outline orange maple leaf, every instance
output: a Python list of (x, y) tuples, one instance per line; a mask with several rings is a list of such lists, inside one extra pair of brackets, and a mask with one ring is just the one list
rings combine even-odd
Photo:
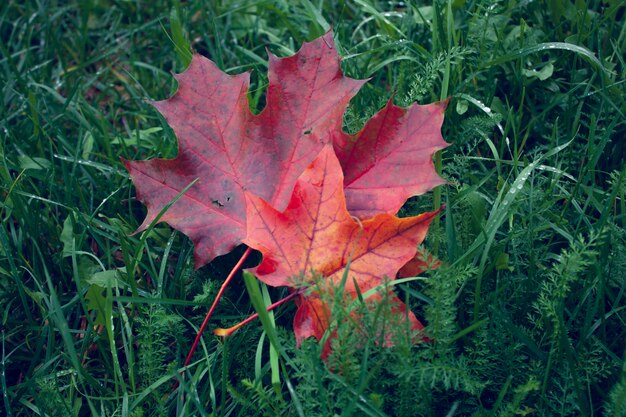
[[(425, 237), (429, 225), (437, 212), (424, 213), (416, 217), (401, 218), (384, 213), (363, 221), (357, 221), (347, 211), (343, 185), (343, 174), (336, 156), (331, 147), (327, 146), (299, 178), (288, 206), (284, 212), (279, 212), (264, 200), (250, 193), (246, 193), (247, 207), (247, 236), (243, 243), (262, 252), (263, 260), (252, 272), (262, 281), (271, 286), (309, 287), (309, 291), (303, 293), (298, 303), (299, 307), (294, 320), (294, 329), (298, 346), (306, 338), (312, 336), (320, 340), (328, 327), (331, 308), (319, 291), (332, 291), (342, 285), (342, 279), (349, 265), (348, 277), (343, 286), (344, 295), (355, 299), (358, 295), (383, 285), (387, 277), (395, 277), (399, 269), (415, 256), (417, 246)], [(424, 327), (396, 296), (391, 296), (392, 312), (406, 317), (412, 330), (420, 330)], [(326, 285), (320, 286), (313, 280), (315, 275), (324, 277)], [(372, 304), (382, 299), (378, 293), (365, 301)], [(306, 282), (298, 282), (297, 277), (303, 276)]]

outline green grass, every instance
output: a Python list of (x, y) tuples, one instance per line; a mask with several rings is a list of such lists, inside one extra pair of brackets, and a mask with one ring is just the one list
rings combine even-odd
[[(173, 1), (133, 2), (114, 0), (54, 1), (7, 1), (0, 6), (0, 165), (1, 189), (0, 210), (1, 416), (281, 415), (320, 416), (517, 416), (626, 416), (626, 115), (626, 8), (620, 0), (483, 1), (459, 0), (428, 3), (360, 0), (344, 1)], [(181, 370), (188, 348), (220, 283), (242, 250), (194, 272), (191, 242), (162, 223), (140, 235), (131, 235), (145, 214), (119, 158), (136, 159), (174, 156), (177, 144), (174, 134), (147, 101), (168, 98), (176, 89), (171, 73), (183, 71), (192, 50), (209, 57), (230, 74), (252, 69), (251, 107), (263, 106), (268, 48), (279, 56), (293, 53), (301, 43), (323, 34), (332, 25), (347, 75), (372, 79), (353, 100), (345, 119), (346, 130), (356, 130), (392, 96), (397, 104), (426, 103), (451, 97), (442, 133), (452, 145), (434, 159), (451, 184), (408, 202), (401, 214), (410, 214), (447, 204), (442, 218), (432, 226), (426, 244), (445, 264), (426, 279), (400, 285), (398, 291), (434, 335), (433, 342), (385, 349), (357, 340), (349, 328), (337, 328), (337, 347), (328, 365), (319, 359), (321, 347), (312, 339), (297, 350), (291, 328), (294, 306), (289, 304), (223, 341), (207, 333), (191, 365)], [(254, 286), (239, 278), (228, 291), (209, 327), (230, 326), (285, 294), (285, 290)], [(352, 307), (338, 305), (333, 313), (340, 319)], [(375, 330), (381, 315), (364, 313)]]

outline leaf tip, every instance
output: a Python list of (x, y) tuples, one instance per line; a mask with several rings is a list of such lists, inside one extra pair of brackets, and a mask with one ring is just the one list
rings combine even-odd
[(278, 262), (269, 255), (264, 255), (262, 262), (255, 270), (256, 275), (267, 275), (272, 273), (276, 271), (277, 269)]
[(130, 161), (122, 156), (119, 157), (121, 163), (123, 164), (126, 169), (126, 170), (130, 172)]

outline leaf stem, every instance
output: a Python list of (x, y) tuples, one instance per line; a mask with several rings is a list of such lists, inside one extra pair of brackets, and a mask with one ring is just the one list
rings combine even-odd
[[(214, 330), (214, 334), (218, 336), (227, 337), (229, 336), (237, 330), (247, 324), (258, 318), (260, 314), (255, 313), (236, 325), (226, 329), (222, 328), (218, 328)], [(270, 311), (301, 294), (303, 292), (299, 290), (300, 291), (295, 291), (285, 297), (270, 305), (266, 309), (266, 311)]]
[(248, 247), (221, 286), (215, 298), (215, 299), (198, 331), (194, 341), (183, 365), (184, 368), (189, 364), (205, 329), (225, 290), (235, 275), (249, 255), (252, 253), (252, 249)]

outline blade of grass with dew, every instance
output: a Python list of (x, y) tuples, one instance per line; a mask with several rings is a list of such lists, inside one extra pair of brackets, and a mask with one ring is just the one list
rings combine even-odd
[(496, 233), (512, 209), (513, 203), (517, 197), (518, 193), (523, 187), (532, 172), (542, 160), (556, 154), (569, 146), (573, 142), (570, 141), (565, 144), (555, 148), (531, 162), (527, 167), (523, 169), (506, 193), (504, 186), (500, 191), (491, 211), (485, 229), (485, 233), (478, 236), (472, 246), (461, 259), (470, 254), (476, 249), (481, 246), (484, 240), (485, 245), (482, 252), (477, 277), (476, 287), (474, 297), (474, 320), (478, 320), (480, 307), (481, 289), (482, 278), (485, 268), (491, 246), (495, 238)]

